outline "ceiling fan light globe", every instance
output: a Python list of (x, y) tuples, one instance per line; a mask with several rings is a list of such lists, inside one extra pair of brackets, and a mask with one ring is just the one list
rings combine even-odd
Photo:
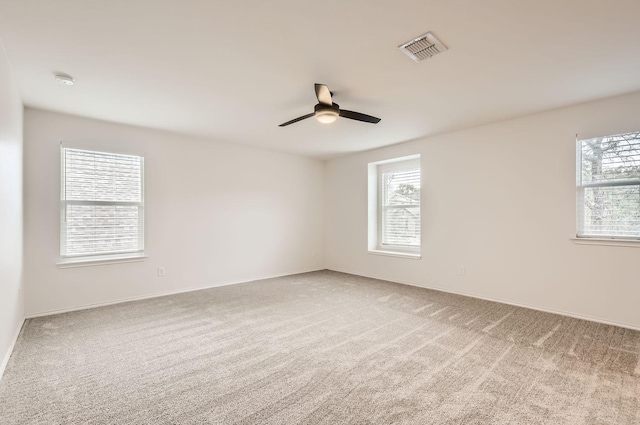
[(338, 114), (336, 111), (332, 110), (321, 110), (323, 111), (318, 111), (315, 116), (318, 121), (325, 124), (332, 123), (338, 118)]

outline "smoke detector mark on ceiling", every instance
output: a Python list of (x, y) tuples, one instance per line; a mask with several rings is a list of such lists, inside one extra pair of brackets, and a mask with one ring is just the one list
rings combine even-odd
[(399, 46), (400, 50), (416, 62), (422, 61), (449, 49), (429, 31), (428, 33), (409, 41)]
[(67, 74), (61, 73), (58, 73), (54, 74), (55, 81), (61, 84), (68, 86), (73, 86), (75, 81), (73, 77)]

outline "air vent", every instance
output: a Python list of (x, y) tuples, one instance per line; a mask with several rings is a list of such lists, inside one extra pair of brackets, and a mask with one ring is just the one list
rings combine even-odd
[(398, 47), (399, 49), (413, 60), (417, 62), (430, 58), (435, 55), (449, 49), (430, 32), (429, 32)]

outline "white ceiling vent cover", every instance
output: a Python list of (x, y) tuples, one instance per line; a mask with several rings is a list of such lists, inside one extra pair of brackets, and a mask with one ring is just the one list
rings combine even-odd
[(407, 42), (398, 47), (399, 49), (413, 60), (417, 62), (430, 58), (435, 55), (449, 49), (429, 31), (426, 34)]

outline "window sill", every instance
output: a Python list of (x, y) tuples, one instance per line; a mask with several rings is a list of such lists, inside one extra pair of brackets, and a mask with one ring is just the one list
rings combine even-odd
[(133, 254), (129, 254), (118, 256), (105, 256), (83, 257), (64, 259), (60, 260), (56, 265), (60, 268), (65, 268), (84, 267), (114, 264), (136, 262), (144, 261), (147, 257), (144, 253), (137, 253)]
[(401, 252), (395, 251), (373, 250), (368, 250), (368, 254), (387, 256), (405, 258), (417, 260), (421, 259), (421, 253)]
[(640, 248), (640, 240), (625, 239), (603, 238), (571, 238), (574, 244), (583, 245), (593, 245), (608, 246), (625, 247), (629, 247)]

